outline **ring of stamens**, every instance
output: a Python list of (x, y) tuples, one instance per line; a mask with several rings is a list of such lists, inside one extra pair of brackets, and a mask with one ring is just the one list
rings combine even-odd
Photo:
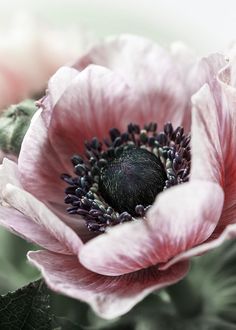
[(69, 186), (65, 189), (65, 203), (72, 205), (66, 209), (69, 214), (79, 214), (86, 222), (87, 226), (90, 231), (99, 232), (104, 232), (106, 228), (112, 226), (139, 218), (143, 218), (151, 205), (145, 206), (141, 204), (136, 205), (132, 215), (128, 212), (118, 212), (105, 201), (99, 189), (99, 181), (102, 172), (107, 163), (123, 152), (132, 148), (142, 148), (154, 154), (161, 162), (166, 173), (166, 181), (163, 190), (188, 181), (189, 177), (191, 160), (190, 135), (185, 135), (183, 127), (178, 127), (174, 130), (171, 123), (164, 124), (163, 131), (157, 132), (157, 123), (152, 123), (145, 125), (143, 129), (138, 125), (132, 123), (127, 126), (127, 131), (122, 133), (116, 128), (109, 130), (110, 138), (101, 142), (95, 137), (90, 141), (85, 141), (85, 152), (83, 156), (79, 155), (74, 155), (71, 159), (76, 176), (73, 177), (67, 174), (62, 174), (61, 177)]

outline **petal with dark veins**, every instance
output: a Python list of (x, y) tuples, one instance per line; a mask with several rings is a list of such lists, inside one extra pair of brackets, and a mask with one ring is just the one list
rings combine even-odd
[(152, 267), (148, 269), (144, 269), (138, 272), (117, 277), (100, 275), (92, 272), (83, 267), (75, 256), (64, 256), (46, 251), (28, 252), (28, 258), (31, 263), (41, 270), (42, 274), (45, 279), (47, 284), (52, 290), (89, 303), (97, 314), (106, 319), (111, 319), (119, 316), (127, 312), (136, 304), (153, 291), (176, 282), (185, 276), (188, 270), (188, 262), (179, 263), (166, 271), (159, 271), (157, 267)]
[[(33, 196), (27, 192), (17, 187), (8, 183), (2, 193), (3, 197), (3, 201), (10, 205), (14, 209), (15, 209), (28, 218), (33, 222), (44, 229), (48, 234), (58, 240), (64, 248), (74, 254), (77, 254), (79, 250), (83, 244), (78, 235), (69, 227), (64, 223), (54, 214), (48, 209), (46, 205), (38, 200)], [(17, 216), (14, 220), (17, 221)]]

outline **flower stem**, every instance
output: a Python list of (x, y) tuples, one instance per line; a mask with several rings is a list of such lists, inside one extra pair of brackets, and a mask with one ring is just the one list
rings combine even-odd
[(202, 310), (202, 298), (199, 292), (200, 291), (195, 288), (194, 288), (187, 278), (186, 278), (175, 284), (168, 287), (167, 290), (172, 302), (174, 305), (179, 315), (186, 318), (190, 318), (194, 316), (196, 316), (200, 314)]

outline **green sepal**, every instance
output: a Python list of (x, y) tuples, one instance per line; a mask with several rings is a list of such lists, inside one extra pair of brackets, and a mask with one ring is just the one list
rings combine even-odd
[(0, 149), (4, 152), (8, 154), (12, 154), (18, 157), (23, 139), (28, 128), (32, 117), (37, 109), (35, 105), (35, 101), (30, 99), (22, 102), (16, 105), (12, 105), (7, 109), (3, 112), (0, 118)]

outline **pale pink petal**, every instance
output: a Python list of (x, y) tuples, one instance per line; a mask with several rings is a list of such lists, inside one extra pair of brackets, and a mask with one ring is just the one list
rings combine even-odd
[(27, 192), (11, 184), (7, 184), (2, 193), (3, 201), (10, 205), (13, 208), (17, 210), (39, 226), (40, 226), (63, 245), (62, 250), (64, 249), (69, 250), (72, 254), (77, 254), (80, 248), (83, 244), (82, 242), (75, 232), (65, 224), (54, 214), (48, 209), (46, 205), (38, 200), (33, 196)]
[(85, 220), (80, 216), (77, 214), (69, 214), (66, 210), (67, 207), (66, 204), (62, 205), (54, 204), (50, 203), (49, 207), (51, 211), (59, 217), (62, 221), (76, 232), (79, 236), (83, 242), (86, 242), (94, 237), (98, 235), (98, 234), (88, 230)]
[(78, 70), (75, 69), (71, 67), (61, 67), (61, 68), (57, 70), (55, 74), (49, 79), (48, 84), (48, 88), (46, 91), (46, 95), (38, 101), (37, 100), (36, 105), (40, 108), (42, 108), (46, 111), (43, 111), (42, 115), (44, 120), (44, 124), (48, 128), (51, 118), (54, 107), (57, 102), (66, 89), (71, 83), (75, 77), (79, 74)]
[(18, 187), (22, 187), (22, 186), (19, 180), (19, 175), (17, 167), (17, 164), (13, 161), (7, 158), (4, 158), (2, 163), (0, 166), (0, 200), (2, 195), (2, 191), (8, 182)]
[[(227, 65), (227, 62), (225, 58), (222, 54), (216, 53), (203, 58), (199, 59), (190, 69), (187, 76), (187, 80), (185, 80), (186, 85), (191, 85), (190, 91), (191, 89), (191, 95), (198, 91), (200, 87), (201, 87), (206, 83), (211, 87), (213, 87), (215, 83), (215, 80), (220, 69), (221, 69)], [(185, 87), (188, 88), (187, 86)]]
[(236, 157), (236, 58), (233, 59), (230, 65), (220, 72), (218, 79), (222, 89), (222, 110), (224, 117), (228, 113), (229, 120), (228, 124), (225, 128), (222, 138), (225, 144), (225, 148), (224, 152), (225, 158), (225, 171), (226, 175), (225, 184), (225, 202), (224, 209), (221, 220), (219, 225), (223, 230), (225, 226), (229, 224), (236, 223), (236, 165), (235, 161)]
[(60, 179), (60, 175), (66, 171), (61, 162), (59, 156), (54, 150), (48, 138), (46, 124), (43, 118), (40, 110), (35, 113), (30, 126), (24, 138), (21, 149), (18, 161), (18, 167), (19, 169), (21, 182), (25, 189), (30, 192), (39, 199), (57, 203), (63, 203), (64, 195), (64, 191), (66, 184)]
[(84, 245), (80, 251), (79, 256), (81, 262), (84, 266), (92, 271), (107, 275), (119, 275), (131, 272), (154, 265), (166, 263), (175, 256), (205, 241), (211, 235), (215, 228), (221, 214), (223, 203), (223, 192), (220, 186), (214, 183), (201, 181), (193, 181), (169, 189), (159, 195), (147, 215), (147, 219), (120, 225), (111, 229), (106, 233), (95, 238)]
[[(53, 108), (64, 92), (69, 86), (72, 82), (75, 77), (79, 74), (79, 71), (71, 67), (61, 67), (50, 79), (48, 83), (48, 91), (51, 105), (51, 109), (54, 109)], [(50, 112), (50, 108), (48, 111)]]
[(160, 127), (169, 120), (175, 125), (183, 125), (187, 131), (190, 127), (191, 108), (190, 97), (206, 82), (211, 83), (220, 68), (224, 66), (226, 62), (223, 56), (219, 54), (214, 54), (206, 58), (199, 60), (184, 46), (177, 43), (171, 46), (171, 51), (166, 50), (153, 42), (140, 37), (129, 35), (124, 35), (117, 37), (111, 37), (107, 38), (100, 44), (93, 46), (86, 55), (79, 59), (75, 66), (77, 68), (82, 69), (92, 63), (104, 66), (119, 74), (127, 81), (129, 85), (136, 89), (138, 94), (142, 96), (142, 101), (144, 105), (139, 108), (139, 112), (142, 119), (142, 123), (152, 120), (154, 116)]
[(112, 38), (108, 38), (103, 42), (95, 46), (83, 57), (78, 60), (75, 67), (81, 70), (91, 64), (96, 64), (101, 65), (110, 69), (119, 75), (140, 95), (141, 103), (137, 110), (140, 116), (139, 122), (144, 123), (151, 122), (154, 117), (160, 128), (169, 120), (175, 125), (183, 124), (186, 108), (189, 103), (189, 95), (187, 95), (179, 75), (179, 71), (176, 67), (176, 63), (169, 52), (155, 43), (141, 37), (129, 35), (121, 35), (123, 36)]
[[(202, 58), (195, 63), (190, 69), (185, 79), (183, 75), (183, 79), (185, 80), (185, 89), (189, 91), (189, 99), (191, 99), (191, 96), (196, 92), (206, 83), (212, 88), (216, 88), (216, 78), (218, 73), (220, 69), (224, 67), (227, 63), (224, 56), (216, 53), (217, 54), (212, 54), (207, 57)], [(188, 115), (192, 114), (191, 110)], [(190, 101), (190, 105), (192, 109), (192, 105)]]
[(214, 239), (188, 250), (188, 251), (182, 253), (170, 260), (170, 261), (160, 268), (161, 269), (165, 270), (170, 267), (174, 264), (184, 260), (187, 259), (191, 258), (195, 256), (203, 254), (220, 246), (226, 241), (231, 239), (235, 239), (236, 237), (236, 224), (231, 224), (233, 225), (228, 225), (223, 232), (219, 235), (217, 239)]
[[(80, 238), (85, 242), (95, 236), (93, 233), (89, 232), (85, 224), (85, 221), (79, 216), (68, 215), (66, 211), (66, 204), (55, 204), (51, 203), (47, 205), (51, 211), (62, 221), (70, 227), (77, 233), (78, 233)], [(2, 198), (2, 194), (5, 188), (6, 184), (10, 183), (17, 187), (22, 188), (22, 186), (19, 180), (19, 172), (16, 163), (8, 159), (4, 159), (2, 165), (0, 165), (0, 199)], [(27, 225), (31, 228), (32, 227), (38, 228), (39, 226), (32, 223)], [(43, 228), (37, 230), (43, 233)], [(20, 227), (23, 228), (23, 225), (20, 224)], [(37, 243), (42, 246), (45, 247), (44, 245)], [(12, 224), (8, 223), (9, 227)], [(64, 200), (61, 198), (61, 202)], [(59, 248), (62, 249), (62, 247)], [(8, 218), (3, 218), (6, 219)]]
[(108, 134), (110, 128), (115, 127), (121, 128), (125, 126), (124, 122), (129, 124), (131, 115), (136, 108), (128, 87), (120, 78), (108, 70), (94, 66), (85, 70), (77, 76), (63, 94), (54, 109), (48, 130), (44, 118), (44, 113), (48, 112), (47, 108), (40, 112), (36, 113), (24, 139), (19, 158), (19, 168), (21, 175), (21, 180), (25, 188), (40, 199), (45, 199), (59, 204), (63, 202), (64, 196), (64, 189), (66, 185), (60, 178), (61, 173), (70, 173), (73, 169), (70, 159), (74, 153), (84, 153), (84, 141), (95, 136), (102, 139)]
[[(236, 161), (236, 115), (235, 108), (236, 102), (235, 91), (230, 92), (231, 88), (226, 84), (215, 81), (215, 84), (210, 87), (206, 85), (193, 97), (192, 130), (192, 167), (191, 178), (194, 179), (208, 180), (217, 182), (223, 187), (225, 194), (224, 206), (221, 218), (213, 235), (216, 238), (228, 224), (236, 222)], [(226, 78), (226, 71), (224, 73)]]
[(175, 62), (176, 68), (179, 72), (179, 76), (187, 94), (188, 94), (189, 102), (192, 95), (199, 90), (199, 88), (206, 83), (212, 85), (220, 69), (224, 67), (227, 63), (225, 57), (221, 54), (216, 53), (214, 54), (210, 54), (209, 56), (198, 59), (196, 57), (190, 49), (180, 42), (176, 42), (171, 45), (171, 54)]
[(119, 316), (127, 312), (136, 304), (151, 292), (178, 281), (188, 272), (188, 262), (178, 264), (164, 272), (159, 271), (157, 267), (153, 267), (130, 274), (117, 277), (112, 277), (100, 275), (89, 271), (80, 264), (75, 256), (64, 256), (44, 251), (28, 252), (28, 260), (41, 270), (42, 274), (45, 279), (48, 286), (55, 291), (89, 303), (97, 314), (104, 318), (109, 319)]
[(0, 206), (0, 224), (11, 232), (30, 242), (37, 244), (44, 248), (54, 252), (65, 254), (72, 254), (71, 250), (67, 248), (65, 244), (61, 244), (61, 242), (55, 238), (55, 236), (50, 234), (46, 229), (36, 223), (30, 218), (22, 214), (18, 211), (14, 209)]
[(54, 109), (49, 130), (49, 138), (56, 152), (61, 157), (61, 161), (67, 163), (74, 153), (84, 153), (84, 142), (89, 139), (95, 136), (101, 140), (108, 135), (109, 129), (113, 127), (124, 128), (130, 122), (133, 112), (137, 110), (134, 96), (130, 89), (119, 76), (104, 68), (97, 66), (89, 66), (76, 77), (73, 82), (61, 97)]
[(224, 185), (224, 151), (223, 149), (227, 139), (224, 138), (224, 134), (227, 134), (226, 127), (226, 123), (229, 119), (226, 111), (224, 118), (222, 114), (218, 113), (218, 109), (214, 97), (211, 93), (210, 88), (206, 83), (196, 95), (192, 98), (193, 106), (192, 120), (191, 139), (192, 150), (191, 159), (191, 178), (210, 181), (218, 183), (223, 187)]

